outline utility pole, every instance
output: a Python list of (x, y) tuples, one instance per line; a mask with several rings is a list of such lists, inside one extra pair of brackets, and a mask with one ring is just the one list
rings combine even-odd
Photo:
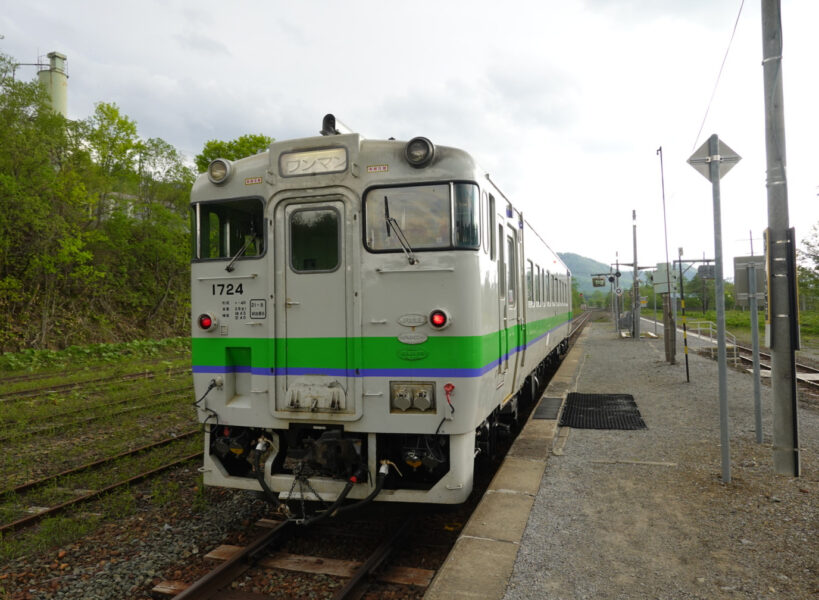
[(633, 274), (633, 286), (632, 290), (633, 302), (633, 309), (632, 313), (633, 321), (633, 337), (636, 341), (640, 339), (640, 302), (639, 279), (639, 273), (637, 255), (637, 237), (636, 210), (633, 210), (633, 245), (634, 251)]
[(662, 147), (660, 146), (656, 152), (660, 159), (661, 184), (663, 211), (666, 262), (665, 263), (666, 279), (668, 287), (668, 293), (663, 296), (663, 307), (664, 341), (666, 359), (671, 365), (675, 364), (676, 344), (676, 308), (674, 308), (674, 315), (672, 319), (669, 304), (673, 296), (668, 249), (667, 223), (666, 210), (666, 202), (664, 186), (664, 168)]
[(772, 356), (771, 381), (773, 396), (773, 460), (775, 473), (800, 477), (801, 471), (798, 437), (798, 417), (794, 352), (798, 346), (798, 323), (796, 314), (795, 283), (789, 276), (790, 257), (794, 251), (794, 237), (789, 227), (786, 168), (786, 158), (783, 98), (781, 9), (780, 0), (762, 0), (763, 70), (767, 172), (769, 287), (769, 344)]
[(615, 317), (616, 323), (616, 330), (619, 336), (620, 332), (620, 306), (621, 308), (620, 300), (622, 291), (620, 287), (619, 279), (621, 274), (619, 267), (619, 250), (616, 253), (616, 266), (615, 279), (616, 313)]

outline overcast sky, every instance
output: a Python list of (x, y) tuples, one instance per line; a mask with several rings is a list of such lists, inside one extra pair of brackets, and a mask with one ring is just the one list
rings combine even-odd
[[(5, 1), (0, 20), (0, 51), (25, 64), (55, 50), (67, 55), (69, 118), (91, 116), (96, 102), (112, 102), (137, 123), (141, 138), (161, 137), (192, 159), (209, 139), (232, 139), (246, 133), (262, 133), (278, 139), (317, 135), (323, 114), (330, 112), (366, 137), (407, 139), (422, 134), (437, 144), (466, 148), (556, 251), (577, 253), (606, 263), (632, 260), (632, 209), (637, 211), (639, 264), (665, 261), (659, 146), (663, 148), (669, 255), (674, 259), (681, 246), (687, 259), (715, 256), (711, 184), (685, 161), (714, 132), (743, 159), (722, 180), (722, 229), (726, 276), (732, 276), (732, 256), (750, 254), (750, 234), (758, 255), (767, 218), (760, 0), (745, 0), (731, 49), (702, 132), (698, 136), (742, 0), (691, 0), (387, 1), (98, 1)], [(801, 241), (819, 220), (819, 67), (819, 0), (782, 0), (784, 41), (783, 62), (790, 223)], [(33, 67), (20, 67), (18, 78), (34, 78)]]

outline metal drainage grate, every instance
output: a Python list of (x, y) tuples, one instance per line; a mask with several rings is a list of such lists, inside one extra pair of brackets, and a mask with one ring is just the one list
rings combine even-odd
[(535, 419), (556, 420), (558, 416), (563, 400), (563, 397), (546, 397), (544, 396), (539, 403), (533, 414), (532, 418)]
[(646, 425), (631, 394), (591, 394), (569, 393), (566, 402), (560, 421), (560, 426), (588, 429), (609, 429), (628, 430), (647, 429)]

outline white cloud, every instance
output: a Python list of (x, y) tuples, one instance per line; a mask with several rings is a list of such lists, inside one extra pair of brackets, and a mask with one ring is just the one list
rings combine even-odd
[[(725, 256), (748, 253), (748, 231), (758, 238), (767, 223), (759, 0), (747, 0), (722, 78), (701, 135), (697, 136), (739, 8), (739, 0), (580, 0), (573, 2), (512, 2), (466, 1), (399, 4), (364, 0), (285, 3), (248, 0), (229, 4), (194, 0), (175, 2), (30, 1), (10, 4), (0, 16), (1, 50), (22, 62), (33, 62), (37, 55), (56, 49), (68, 56), (70, 116), (88, 117), (97, 101), (112, 101), (138, 123), (142, 137), (161, 137), (192, 157), (208, 139), (231, 139), (245, 133), (263, 133), (279, 139), (316, 135), (323, 115), (329, 111), (368, 137), (427, 135), (435, 142), (469, 149), (558, 250), (576, 252), (605, 262), (631, 254), (631, 210), (637, 209), (641, 263), (663, 260), (665, 254), (658, 146), (663, 146), (670, 253), (683, 246), (688, 256), (714, 255), (710, 185), (684, 161), (714, 131), (744, 158), (723, 181), (723, 235)], [(819, 46), (814, 30), (819, 18), (819, 4), (813, 0), (783, 0), (784, 80), (791, 222), (804, 234), (819, 219), (816, 58)]]

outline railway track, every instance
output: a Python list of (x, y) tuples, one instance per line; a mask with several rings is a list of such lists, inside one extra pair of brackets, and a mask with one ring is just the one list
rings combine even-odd
[[(55, 378), (55, 373), (59, 373), (59, 377), (65, 378), (89, 372), (89, 367), (70, 369), (66, 369), (59, 365), (53, 365), (44, 372), (34, 373), (25, 373), (14, 375), (3, 376), (1, 379), (3, 384), (7, 385), (16, 383), (27, 382), (34, 382)], [(180, 361), (178, 358), (158, 358), (160, 359), (146, 360), (138, 359), (140, 364), (146, 366), (163, 364)]]
[(0, 398), (0, 403), (12, 402), (29, 399), (52, 394), (80, 389), (99, 387), (105, 384), (147, 379), (154, 379), (158, 376), (172, 376), (190, 373), (190, 366), (171, 370), (149, 371), (91, 379), (63, 384), (45, 386), (37, 388), (16, 391), (6, 392)]
[[(61, 417), (69, 417), (85, 413), (118, 406), (145, 398), (145, 396), (137, 396), (113, 402), (46, 415), (32, 423), (49, 422), (41, 427), (31, 427), (24, 429), (14, 429), (9, 433), (0, 436), (0, 442), (19, 440), (36, 435), (42, 435), (90, 424), (100, 420), (120, 416), (177, 402), (181, 397), (168, 398), (144, 404), (133, 405), (121, 410), (103, 413), (63, 422), (54, 422)], [(149, 396), (154, 398), (186, 392), (190, 393), (190, 386), (154, 393)], [(31, 421), (25, 423), (18, 420), (10, 420), (9, 425), (27, 426), (32, 425)]]
[[(114, 490), (139, 482), (200, 457), (201, 449), (194, 453), (189, 453), (160, 465), (94, 490), (82, 490), (77, 497), (46, 508), (40, 508), (34, 513), (0, 525), (0, 535), (30, 527), (44, 518), (57, 514), (75, 506), (92, 501)], [(114, 465), (124, 459), (138, 456), (190, 438), (200, 433), (198, 428), (172, 437), (109, 457), (91, 462), (56, 474), (0, 491), (0, 500), (13, 499), (19, 503), (21, 495), (27, 494), (37, 489), (56, 488), (60, 480), (96, 469)]]
[(593, 311), (587, 311), (582, 313), (571, 321), (569, 338), (571, 343), (573, 343), (582, 331), (593, 315)]
[[(410, 516), (393, 525), (386, 535), (381, 534), (378, 544), (361, 561), (295, 554), (283, 550), (286, 544), (305, 531), (292, 521), (259, 521), (256, 526), (271, 529), (246, 546), (225, 545), (218, 547), (206, 555), (207, 560), (218, 563), (215, 568), (190, 585), (180, 581), (163, 581), (151, 591), (156, 596), (172, 597), (176, 600), (203, 600), (222, 597), (231, 586), (230, 597), (236, 600), (267, 597), (254, 592), (241, 593), (240, 588), (249, 586), (233, 583), (241, 578), (245, 581), (257, 579), (264, 570), (276, 569), (290, 573), (293, 577), (323, 575), (341, 580), (332, 595), (333, 600), (345, 600), (349, 598), (360, 598), (368, 591), (379, 594), (371, 589), (379, 584), (408, 590), (402, 597), (420, 596), (429, 585), (436, 571), (432, 569), (405, 567), (391, 564), (393, 556), (404, 547), (409, 533), (417, 524), (417, 515)], [(321, 525), (309, 527), (312, 535), (318, 538), (329, 537), (334, 527)], [(357, 542), (372, 545), (373, 537), (358, 535)]]
[[(795, 363), (797, 387), (802, 393), (800, 399), (808, 404), (815, 405), (819, 405), (819, 368), (802, 363)], [(753, 349), (742, 345), (737, 345), (738, 358), (743, 365), (753, 365)], [(771, 366), (771, 353), (759, 352), (761, 374), (765, 377), (769, 377)]]

